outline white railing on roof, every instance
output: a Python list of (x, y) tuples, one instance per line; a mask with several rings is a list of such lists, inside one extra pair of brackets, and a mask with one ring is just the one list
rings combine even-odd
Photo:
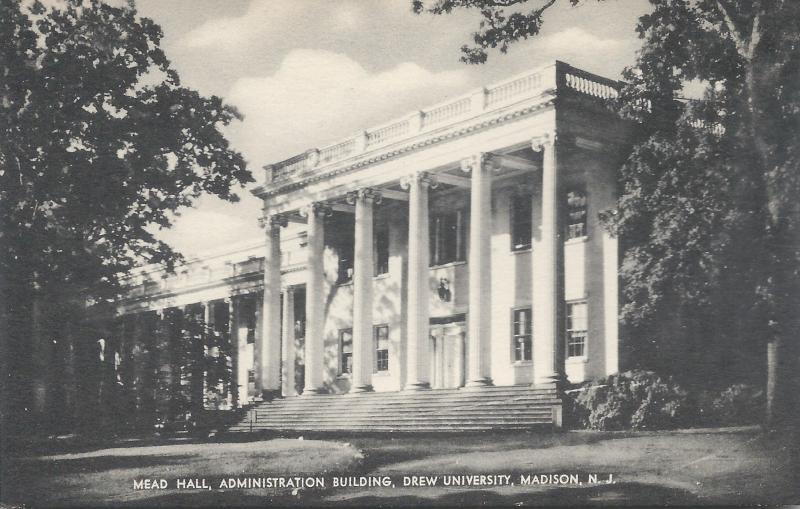
[(277, 185), (289, 182), (293, 177), (314, 172), (319, 167), (337, 163), (374, 149), (411, 138), (421, 133), (441, 127), (522, 101), (536, 98), (545, 93), (567, 89), (592, 98), (604, 101), (615, 99), (618, 95), (619, 82), (588, 73), (560, 62), (512, 78), (496, 84), (433, 106), (375, 128), (365, 130), (340, 142), (319, 149), (315, 149), (266, 167), (268, 184)]
[(406, 135), (409, 131), (409, 119), (404, 119), (389, 124), (385, 126), (367, 132), (366, 148), (370, 148), (374, 146), (380, 145), (386, 142)]
[(614, 99), (618, 97), (618, 86), (615, 82), (594, 76), (587, 73), (572, 71), (567, 71), (564, 76), (564, 80), (567, 87), (583, 94), (606, 100)]
[(472, 97), (465, 97), (454, 101), (450, 101), (444, 104), (433, 107), (422, 112), (422, 128), (431, 126), (466, 114), (470, 112), (472, 108)]
[(348, 156), (354, 152), (356, 144), (354, 139), (351, 138), (342, 142), (324, 148), (320, 150), (320, 164), (326, 164), (336, 160), (342, 159)]
[(486, 106), (490, 107), (499, 103), (502, 103), (533, 91), (541, 90), (544, 77), (542, 73), (533, 73), (502, 83), (487, 90)]

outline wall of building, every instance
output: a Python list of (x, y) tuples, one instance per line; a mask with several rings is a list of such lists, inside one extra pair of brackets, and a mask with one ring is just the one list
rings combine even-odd
[[(576, 155), (569, 159), (570, 185), (584, 184), (587, 194), (587, 237), (565, 241), (564, 247), (566, 302), (587, 301), (589, 326), (585, 357), (565, 359), (565, 371), (570, 381), (578, 382), (617, 371), (612, 352), (616, 353), (616, 307), (609, 306), (608, 281), (616, 277), (616, 242), (600, 225), (598, 213), (614, 205), (614, 182), (612, 169), (603, 159)], [(514, 309), (531, 306), (532, 280), (532, 250), (513, 251), (511, 247), (511, 196), (522, 188), (534, 189), (534, 173), (495, 182), (492, 201), (491, 267), (492, 295), (492, 333), (488, 351), (494, 383), (498, 385), (527, 384), (533, 381), (532, 361), (515, 361), (512, 338), (512, 313)], [(404, 203), (391, 208), (389, 273), (375, 278), (373, 289), (373, 324), (389, 324), (390, 344), (390, 371), (372, 375), (375, 390), (397, 390), (403, 387), (405, 303), (404, 276), (407, 247), (407, 214)], [(326, 383), (336, 392), (349, 391), (349, 375), (340, 374), (339, 331), (352, 327), (352, 284), (336, 284), (338, 257), (335, 249), (327, 246), (325, 260), (327, 303), (325, 334)], [(430, 319), (441, 322), (468, 313), (469, 287), (468, 266), (465, 260), (431, 267), (429, 282)], [(442, 210), (464, 209), (468, 216), (469, 197), (467, 190), (456, 189), (431, 193), (431, 216)], [(540, 198), (533, 197), (534, 225), (540, 222)], [(444, 279), (448, 292), (439, 292)], [(613, 342), (608, 347), (604, 344), (608, 337)], [(329, 229), (328, 236), (337, 234)]]

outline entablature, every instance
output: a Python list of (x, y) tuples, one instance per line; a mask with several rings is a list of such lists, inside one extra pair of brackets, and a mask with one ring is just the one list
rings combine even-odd
[(426, 148), (533, 114), (553, 105), (557, 97), (564, 95), (578, 95), (587, 100), (606, 105), (618, 96), (619, 82), (598, 76), (572, 67), (558, 60), (555, 63), (427, 108), (374, 128), (363, 130), (340, 142), (318, 149), (312, 149), (276, 164), (265, 166), (265, 183), (254, 189), (252, 193), (261, 198), (273, 197), (368, 166), (381, 163)]

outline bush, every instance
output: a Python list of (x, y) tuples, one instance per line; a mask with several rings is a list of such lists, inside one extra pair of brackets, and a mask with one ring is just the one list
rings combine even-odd
[(746, 384), (735, 384), (722, 391), (712, 402), (712, 414), (718, 424), (729, 425), (741, 425), (758, 423), (763, 415), (765, 402), (764, 391)]
[(582, 427), (601, 430), (640, 429), (669, 429), (686, 424), (691, 413), (687, 392), (670, 378), (665, 378), (648, 371), (631, 371), (611, 376), (586, 386), (566, 406), (572, 421)]

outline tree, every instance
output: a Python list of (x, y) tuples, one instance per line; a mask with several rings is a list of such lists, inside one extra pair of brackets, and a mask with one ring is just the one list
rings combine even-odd
[[(527, 0), (435, 0), (427, 3), (423, 0), (412, 0), (412, 11), (418, 14), (425, 12), (435, 15), (448, 14), (457, 9), (478, 10), (482, 18), (477, 31), (472, 34), (474, 46), (463, 45), (461, 60), (469, 64), (484, 64), (488, 58), (487, 49), (498, 48), (504, 54), (510, 45), (538, 34), (542, 25), (545, 12), (556, 4), (558, 0), (544, 0), (540, 2), (531, 2)], [(567, 0), (571, 6), (578, 6), (583, 0)]]
[[(767, 346), (768, 423), (792, 417), (791, 393), (796, 391), (800, 296), (800, 208), (796, 198), (800, 190), (800, 3), (788, 0), (650, 0), (651, 12), (641, 17), (636, 28), (643, 43), (634, 65), (622, 72), (627, 82), (621, 93), (620, 113), (640, 122), (639, 137), (621, 171), (621, 193), (616, 214), (608, 214), (607, 225), (619, 234), (623, 247), (622, 273), (625, 302), (621, 316), (643, 350), (656, 348), (655, 359), (671, 348), (682, 353), (692, 349), (725, 353), (718, 366), (722, 370), (738, 352), (741, 363), (752, 371), (752, 357), (748, 357), (754, 346)], [(509, 44), (539, 33), (544, 14), (556, 1), (535, 2), (534, 10), (524, 11), (529, 0), (438, 0), (428, 7), (418, 0), (411, 3), (415, 12), (447, 13), (459, 8), (480, 10), (483, 20), (474, 36), (475, 46), (462, 48), (464, 62), (484, 63), (489, 47), (505, 51)], [(693, 80), (705, 87), (703, 100), (690, 101), (682, 97), (685, 84)]]
[[(111, 6), (99, 0), (66, 0), (54, 8), (18, 0), (3, 0), (0, 4), (0, 186), (2, 304), (8, 331), (7, 351), (0, 352), (4, 362), (14, 358), (15, 379), (35, 376), (25, 368), (39, 356), (30, 353), (31, 337), (41, 340), (54, 329), (43, 330), (38, 315), (74, 305), (80, 310), (88, 298), (97, 304), (111, 301), (121, 290), (121, 275), (140, 262), (162, 262), (171, 267), (180, 256), (153, 235), (152, 227), (169, 228), (173, 214), (205, 192), (233, 202), (238, 198), (232, 188), (253, 181), (242, 156), (230, 147), (220, 128), (241, 117), (218, 97), (205, 97), (183, 85), (160, 47), (163, 32), (153, 21), (139, 16), (132, 2), (125, 6)], [(30, 392), (5, 386), (6, 395), (17, 395), (19, 407), (30, 406)]]

